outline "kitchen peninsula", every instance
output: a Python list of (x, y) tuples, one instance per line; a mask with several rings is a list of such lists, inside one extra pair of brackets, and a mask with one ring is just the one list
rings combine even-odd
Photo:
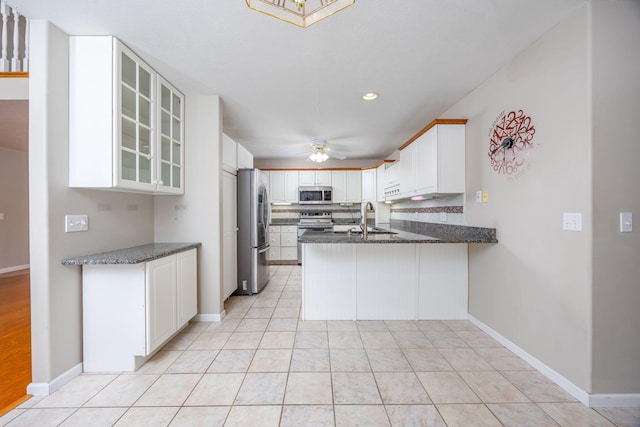
[(487, 228), (398, 221), (392, 221), (390, 225), (374, 228), (364, 239), (361, 234), (344, 232), (332, 233), (306, 233), (299, 238), (302, 245), (303, 290), (302, 319), (307, 320), (390, 320), (465, 319), (468, 311), (468, 272), (467, 249), (469, 243), (497, 243), (495, 229)]

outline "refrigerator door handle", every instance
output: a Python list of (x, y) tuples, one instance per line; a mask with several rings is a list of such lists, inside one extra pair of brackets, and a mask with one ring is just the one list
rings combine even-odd
[(258, 252), (258, 254), (261, 254), (269, 250), (270, 249), (270, 245), (265, 246), (262, 250), (261, 248)]

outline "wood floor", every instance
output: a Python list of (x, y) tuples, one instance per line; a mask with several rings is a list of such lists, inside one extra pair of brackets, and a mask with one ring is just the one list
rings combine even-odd
[(0, 275), (0, 415), (5, 412), (25, 397), (27, 385), (31, 382), (31, 344), (30, 321), (30, 294), (29, 283), (30, 279), (29, 270), (23, 270), (16, 272), (8, 273)]

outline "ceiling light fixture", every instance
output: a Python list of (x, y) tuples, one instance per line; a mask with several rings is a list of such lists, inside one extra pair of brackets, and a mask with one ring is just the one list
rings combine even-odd
[(246, 0), (248, 7), (252, 9), (303, 28), (307, 27), (355, 3), (355, 0)]
[(362, 98), (363, 100), (368, 101), (377, 99), (378, 95), (377, 93), (373, 92), (368, 92), (364, 94), (363, 93)]
[(324, 148), (314, 148), (312, 153), (309, 157), (309, 160), (319, 163), (326, 161), (329, 157)]

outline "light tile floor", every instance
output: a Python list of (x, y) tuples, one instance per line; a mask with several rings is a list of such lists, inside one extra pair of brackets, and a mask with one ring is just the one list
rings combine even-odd
[(118, 374), (83, 374), (48, 397), (31, 399), (0, 419), (0, 426), (208, 426), (434, 426), (640, 426), (640, 408), (613, 408), (594, 410), (587, 408), (512, 353), (467, 321), (301, 321), (301, 268), (292, 266), (273, 266), (269, 285), (259, 295), (231, 297), (225, 307), (228, 316), (220, 323), (192, 322), (137, 372)]

